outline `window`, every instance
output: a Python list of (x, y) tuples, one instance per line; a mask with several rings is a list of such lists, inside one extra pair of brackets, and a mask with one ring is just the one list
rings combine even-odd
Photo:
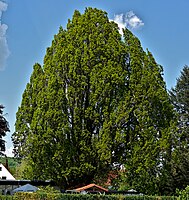
[(6, 180), (6, 176), (2, 176), (2, 180)]

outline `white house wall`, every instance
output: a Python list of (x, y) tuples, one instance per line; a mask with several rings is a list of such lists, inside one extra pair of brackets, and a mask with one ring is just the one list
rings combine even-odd
[(0, 165), (0, 179), (9, 180), (15, 180), (15, 179), (7, 169), (1, 164)]

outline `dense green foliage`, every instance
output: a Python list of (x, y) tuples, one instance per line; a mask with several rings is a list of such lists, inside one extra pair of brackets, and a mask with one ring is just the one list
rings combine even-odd
[(174, 200), (178, 199), (176, 197), (166, 196), (134, 196), (114, 195), (92, 195), (87, 194), (83, 195), (79, 194), (63, 194), (39, 193), (18, 193), (13, 196), (13, 199), (16, 200), (32, 200), (30, 199), (37, 200), (44, 200), (42, 199), (51, 200)]
[(8, 158), (4, 157), (0, 157), (0, 163), (4, 164), (5, 166), (6, 162), (6, 158), (8, 160), (8, 164), (9, 168), (16, 168), (19, 164), (20, 163), (20, 159), (12, 157), (6, 157)]
[(176, 125), (177, 129), (175, 129), (174, 138), (174, 150), (172, 154), (171, 165), (171, 174), (170, 179), (173, 190), (174, 189), (178, 188), (179, 189), (184, 189), (189, 183), (189, 145), (188, 147), (189, 139), (189, 67), (185, 66), (181, 72), (180, 76), (177, 80), (176, 85), (175, 87), (171, 89), (170, 94), (171, 100), (177, 114), (177, 121)]
[(0, 199), (3, 200), (13, 200), (15, 198), (13, 196), (7, 195), (0, 195)]
[(20, 164), (20, 159), (11, 157), (6, 157), (2, 156), (4, 157), (0, 157), (0, 163), (1, 163), (7, 168), (8, 168), (12, 175), (16, 178), (17, 178), (17, 168)]
[(35, 179), (47, 179), (54, 180), (62, 187), (74, 187), (78, 184), (90, 183), (95, 177), (106, 173), (116, 164), (125, 166), (126, 181), (130, 188), (133, 187), (141, 192), (151, 194), (164, 193), (166, 189), (160, 182), (167, 182), (167, 176), (163, 173), (169, 170), (168, 160), (171, 154), (172, 144), (172, 131), (171, 127), (173, 116), (173, 111), (162, 75), (163, 71), (161, 66), (157, 64), (151, 53), (144, 51), (139, 41), (129, 30), (125, 28), (123, 37), (119, 34), (118, 25), (108, 20), (107, 13), (97, 9), (87, 8), (84, 14), (75, 11), (72, 20), (68, 20), (67, 29), (60, 28), (59, 33), (55, 36), (51, 46), (47, 50), (43, 66), (35, 63), (30, 80), (23, 94), (22, 101), (16, 116), (15, 132), (12, 137), (16, 156), (23, 158), (27, 165), (24, 173), (26, 178)]
[(0, 152), (2, 155), (4, 151), (5, 153), (5, 140), (2, 138), (6, 136), (6, 133), (10, 131), (9, 128), (9, 127), (8, 123), (3, 114), (3, 112), (4, 106), (2, 105), (0, 105)]
[(162, 75), (162, 67), (157, 64), (149, 50), (146, 54), (142, 48), (139, 40), (126, 29), (124, 32), (124, 37), (128, 52), (130, 56), (130, 60), (129, 65), (130, 71), (128, 92), (125, 98), (124, 104), (120, 107), (123, 113), (121, 121), (123, 125), (125, 136), (125, 146), (127, 151), (126, 155), (127, 157), (125, 166), (127, 171), (127, 182), (135, 188), (135, 189), (144, 193), (155, 194), (159, 193), (164, 194), (164, 186), (159, 185), (161, 181), (166, 178), (163, 173), (164, 167), (166, 168), (166, 161), (169, 156), (171, 147), (171, 132), (170, 127), (173, 116), (173, 112), (171, 104), (170, 104), (164, 81)]
[(186, 188), (178, 192), (178, 200), (188, 200), (189, 198), (189, 186), (186, 187)]

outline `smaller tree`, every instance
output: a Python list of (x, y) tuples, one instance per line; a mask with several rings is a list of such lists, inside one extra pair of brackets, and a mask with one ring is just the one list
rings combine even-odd
[(170, 90), (170, 98), (176, 112), (177, 118), (176, 124), (177, 128), (174, 133), (174, 137), (173, 150), (171, 160), (171, 177), (172, 179), (171, 186), (175, 191), (177, 187), (179, 189), (184, 189), (188, 184), (189, 186), (189, 174), (188, 176), (189, 168), (189, 134), (189, 81), (189, 66), (185, 65), (187, 66), (184, 66), (180, 74), (179, 78), (177, 78), (176, 86)]
[(6, 136), (6, 132), (7, 132), (11, 131), (9, 129), (9, 125), (3, 114), (3, 112), (4, 106), (2, 105), (0, 105), (0, 151), (2, 155), (3, 153), (1, 152), (5, 152), (5, 140), (2, 138)]

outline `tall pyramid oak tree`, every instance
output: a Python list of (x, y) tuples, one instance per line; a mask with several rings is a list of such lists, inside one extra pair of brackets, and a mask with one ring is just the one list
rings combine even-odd
[[(110, 170), (114, 163), (126, 164), (128, 182), (131, 186), (135, 186), (143, 191), (145, 186), (150, 190), (155, 190), (154, 185), (157, 181), (157, 175), (160, 171), (160, 164), (169, 147), (167, 143), (169, 139), (169, 133), (168, 129), (172, 118), (172, 110), (162, 76), (162, 68), (157, 64), (149, 51), (144, 52), (138, 39), (128, 30), (124, 30), (124, 36), (120, 36), (117, 24), (109, 20), (106, 12), (88, 7), (82, 15), (78, 10), (74, 12), (72, 19), (68, 21), (67, 29), (60, 28), (51, 45), (47, 50), (42, 68), (37, 65), (40, 69), (34, 71), (24, 93), (21, 106), (17, 113), (16, 130), (13, 136), (16, 154), (27, 160), (31, 167), (28, 172), (30, 178), (55, 180), (59, 185), (63, 185), (67, 188), (80, 184), (90, 183), (98, 175)], [(131, 181), (132, 176), (136, 177)]]

